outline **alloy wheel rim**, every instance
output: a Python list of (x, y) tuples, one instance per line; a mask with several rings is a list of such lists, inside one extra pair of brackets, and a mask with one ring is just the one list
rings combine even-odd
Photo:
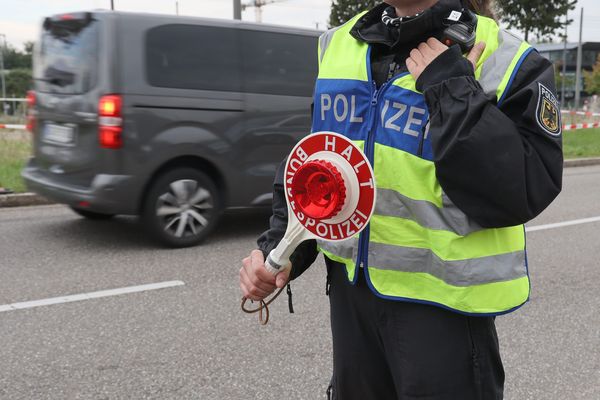
[(209, 190), (201, 186), (196, 180), (188, 179), (174, 181), (170, 183), (166, 192), (159, 196), (157, 201), (156, 212), (157, 217), (161, 219), (164, 231), (170, 235), (179, 238), (198, 235), (209, 223), (212, 212), (214, 208), (214, 200)]

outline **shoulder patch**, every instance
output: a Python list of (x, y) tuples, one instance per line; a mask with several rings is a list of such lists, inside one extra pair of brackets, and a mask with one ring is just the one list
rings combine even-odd
[(560, 136), (562, 132), (562, 124), (559, 104), (555, 94), (541, 83), (538, 82), (539, 88), (538, 102), (536, 112), (536, 118), (539, 126), (547, 133), (552, 136)]

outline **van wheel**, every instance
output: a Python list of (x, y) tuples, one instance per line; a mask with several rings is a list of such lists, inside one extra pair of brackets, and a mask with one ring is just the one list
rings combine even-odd
[(152, 184), (143, 204), (142, 220), (152, 235), (165, 245), (172, 247), (186, 247), (198, 244), (213, 230), (221, 214), (222, 207), (218, 192), (212, 180), (205, 174), (198, 170), (190, 168), (180, 168), (166, 172), (157, 178)]
[(74, 207), (70, 206), (71, 209), (77, 214), (87, 219), (94, 220), (107, 220), (113, 217), (115, 215), (113, 214), (104, 214)]

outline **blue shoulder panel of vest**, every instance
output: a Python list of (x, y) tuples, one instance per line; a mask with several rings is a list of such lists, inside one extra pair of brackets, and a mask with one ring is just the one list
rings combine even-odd
[[(431, 140), (428, 134), (428, 127), (429, 113), (423, 95), (395, 85), (386, 85), (379, 94), (377, 104), (373, 107), (370, 83), (356, 80), (340, 79), (319, 79), (316, 84), (313, 120), (313, 131), (331, 131), (339, 133), (353, 140), (366, 140), (370, 129), (374, 130), (375, 142), (401, 150), (431, 161), (433, 157)], [(369, 126), (369, 121), (373, 121), (373, 125)], [(370, 115), (374, 111), (374, 116)]]
[(427, 124), (429, 119), (429, 112), (423, 95), (398, 86), (391, 85), (386, 88), (379, 101), (377, 110), (378, 117), (375, 141), (380, 144), (396, 148), (429, 160), (433, 160), (431, 141), (428, 134)]
[(317, 79), (314, 102), (313, 123), (313, 131), (332, 131), (343, 135), (353, 140), (366, 140), (368, 133), (368, 127), (370, 103), (370, 87), (369, 82), (345, 79)]

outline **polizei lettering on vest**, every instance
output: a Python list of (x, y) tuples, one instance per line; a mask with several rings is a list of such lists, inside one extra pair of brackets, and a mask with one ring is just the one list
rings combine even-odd
[[(381, 121), (384, 128), (394, 130), (411, 136), (418, 137), (420, 133), (419, 129), (423, 123), (423, 118), (427, 112), (425, 109), (413, 106), (409, 107), (408, 105), (397, 102), (391, 102), (391, 108), (397, 111), (390, 116), (387, 115), (390, 108), (390, 100), (386, 100), (381, 113)], [(402, 118), (408, 110), (408, 118), (404, 127), (395, 123), (401, 118)]]
[(333, 112), (334, 118), (339, 122), (343, 122), (347, 120), (351, 123), (363, 123), (364, 121), (363, 117), (356, 116), (356, 95), (350, 95), (350, 102), (345, 94), (337, 94), (334, 98), (329, 94), (321, 94), (320, 98), (321, 112), (321, 121), (326, 121), (326, 112)]

